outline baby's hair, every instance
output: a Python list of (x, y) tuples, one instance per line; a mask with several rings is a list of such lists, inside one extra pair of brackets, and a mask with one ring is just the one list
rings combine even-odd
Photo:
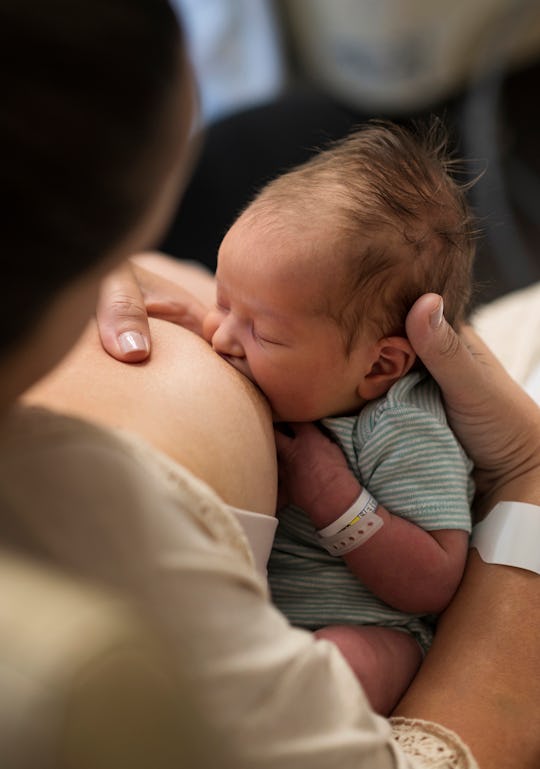
[(2, 118), (0, 122), (0, 178), (3, 191), (1, 245), (3, 296), (0, 313), (2, 332), (0, 355), (22, 338), (34, 325), (61, 288), (112, 253), (145, 213), (163, 178), (172, 148), (179, 139), (172, 133), (178, 129), (169, 118), (187, 70), (182, 71), (181, 37), (176, 17), (166, 0), (2, 0), (0, 11), (0, 92), (2, 96)]
[[(461, 184), (455, 179), (459, 164), (448, 155), (446, 134), (439, 120), (434, 119), (427, 127), (417, 128), (416, 133), (387, 122), (373, 121), (267, 185), (253, 202), (281, 215), (307, 231), (313, 223), (323, 238), (332, 240), (332, 250), (326, 258), (336, 258), (335, 274), (340, 282), (337, 296), (328, 301), (328, 311), (343, 330), (347, 351), (351, 350), (360, 329), (368, 323), (383, 336), (404, 333), (405, 316), (414, 302), (422, 293), (433, 292), (443, 295), (447, 320), (457, 326), (463, 321), (471, 293), (471, 275), (476, 233), (474, 221), (465, 196), (470, 184)], [(339, 271), (340, 259), (345, 265), (345, 271)]]

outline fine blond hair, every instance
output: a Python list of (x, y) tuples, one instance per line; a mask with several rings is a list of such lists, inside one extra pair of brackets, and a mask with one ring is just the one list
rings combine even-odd
[[(264, 209), (276, 222), (296, 220), (297, 226), (308, 230), (310, 222), (325, 223), (326, 232), (332, 233), (326, 257), (336, 268), (332, 272), (339, 284), (339, 301), (329, 303), (329, 311), (343, 330), (348, 350), (365, 322), (376, 326), (381, 335), (404, 334), (404, 318), (415, 300), (427, 291), (443, 295), (447, 320), (457, 326), (463, 321), (471, 295), (471, 276), (475, 247), (476, 227), (465, 195), (470, 184), (460, 184), (456, 177), (460, 165), (448, 154), (446, 134), (438, 121), (432, 121), (430, 125), (414, 133), (402, 127), (386, 122), (372, 122), (332, 145), (303, 164), (282, 175), (264, 187), (249, 207), (253, 213)], [(346, 269), (338, 269), (341, 259)]]

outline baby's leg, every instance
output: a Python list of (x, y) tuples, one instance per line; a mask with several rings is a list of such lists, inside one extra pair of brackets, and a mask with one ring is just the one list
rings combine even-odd
[(389, 715), (400, 699), (414, 676), (422, 660), (423, 656), (419, 645), (415, 639), (407, 633), (387, 627), (371, 626), (353, 626), (337, 625), (320, 629), (314, 634), (319, 638), (325, 638), (337, 645), (358, 678), (374, 710), (383, 715)]

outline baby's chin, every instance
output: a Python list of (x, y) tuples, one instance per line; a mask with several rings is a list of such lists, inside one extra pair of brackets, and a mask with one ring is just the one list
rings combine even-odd
[(314, 409), (309, 411), (304, 408), (291, 409), (290, 407), (282, 410), (276, 409), (273, 403), (269, 401), (271, 409), (273, 424), (285, 424), (309, 422), (314, 423), (330, 418), (336, 418), (348, 416), (354, 416), (358, 414), (359, 409), (338, 413), (331, 414), (323, 413)]
[(289, 409), (283, 410), (276, 409), (273, 403), (269, 401), (271, 409), (273, 422), (277, 424), (281, 423), (284, 424), (306, 422), (317, 422), (325, 416), (318, 413), (309, 413), (304, 410)]

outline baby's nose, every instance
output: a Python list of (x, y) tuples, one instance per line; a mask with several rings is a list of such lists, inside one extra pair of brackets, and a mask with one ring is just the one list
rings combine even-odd
[(211, 335), (210, 341), (215, 351), (221, 354), (237, 357), (244, 357), (244, 351), (235, 331), (235, 325), (233, 319), (229, 316), (222, 317), (218, 321), (217, 317), (214, 325), (210, 327)]

